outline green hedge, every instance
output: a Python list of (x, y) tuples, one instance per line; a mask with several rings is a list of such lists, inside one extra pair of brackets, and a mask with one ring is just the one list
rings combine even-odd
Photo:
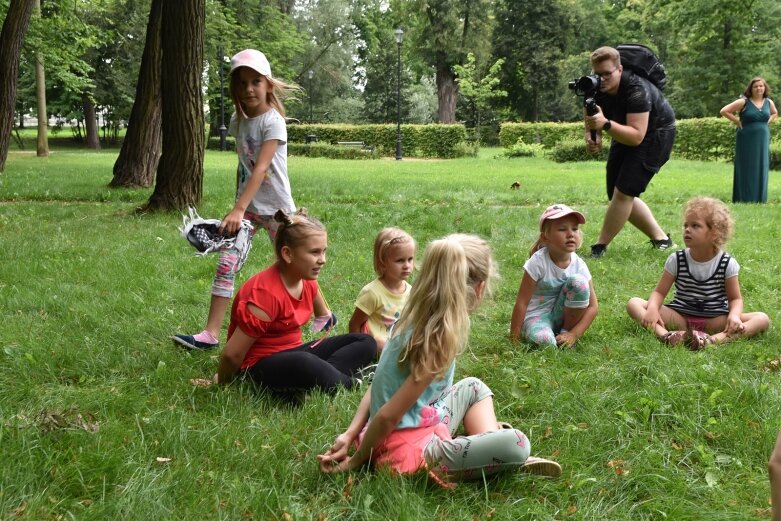
[(772, 170), (781, 170), (781, 141), (771, 141), (770, 148), (770, 163), (769, 168)]
[[(724, 118), (713, 117), (679, 120), (677, 124), (677, 134), (673, 154), (679, 158), (699, 160), (723, 160), (732, 161), (734, 156), (735, 128), (733, 124)], [(575, 123), (506, 123), (501, 126), (500, 135), (500, 146), (510, 149), (521, 137), (525, 143), (540, 143), (548, 150), (553, 149), (558, 141), (579, 140), (583, 143), (583, 122)], [(772, 141), (781, 141), (781, 124), (773, 123), (770, 127)], [(771, 164), (777, 164), (771, 159)]]
[(375, 159), (380, 157), (376, 149), (372, 151), (358, 149), (321, 143), (304, 144), (300, 143), (288, 143), (288, 156), (322, 157), (336, 159)]
[(501, 125), (499, 136), (500, 145), (505, 148), (509, 148), (517, 143), (519, 138), (525, 143), (529, 144), (536, 143), (540, 143), (547, 149), (552, 149), (558, 141), (567, 140), (579, 139), (583, 142), (584, 128), (583, 123), (505, 123)]
[[(316, 135), (318, 143), (332, 144), (341, 141), (361, 141), (373, 147), (382, 155), (394, 156), (396, 148), (396, 125), (388, 124), (359, 125), (341, 124), (292, 124), (287, 127), (289, 143), (305, 143), (308, 135)], [(466, 141), (466, 128), (461, 124), (451, 125), (436, 124), (422, 125), (411, 125), (403, 124), (401, 128), (403, 156), (447, 158), (458, 157), (470, 152), (470, 147), (463, 145)]]
[(609, 145), (601, 148), (600, 152), (593, 154), (589, 153), (584, 142), (583, 138), (577, 139), (563, 140), (559, 141), (547, 155), (551, 159), (556, 162), (595, 161), (593, 160), (606, 161), (608, 156)]

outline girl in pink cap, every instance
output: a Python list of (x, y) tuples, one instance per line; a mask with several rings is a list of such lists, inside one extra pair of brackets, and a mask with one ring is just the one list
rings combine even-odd
[(524, 272), (511, 318), (510, 337), (516, 341), (522, 337), (533, 344), (571, 347), (586, 331), (597, 315), (598, 304), (590, 273), (586, 264), (575, 252), (583, 240), (579, 226), (585, 223), (585, 215), (563, 204), (554, 204), (545, 210), (539, 220), (540, 235), (530, 251), (530, 257), (524, 265)]
[[(265, 228), (273, 244), (278, 226), (272, 216), (279, 210), (292, 215), (296, 209), (291, 193), (287, 169), (287, 138), (285, 112), (281, 99), (298, 88), (272, 77), (270, 65), (263, 52), (247, 48), (232, 57), (230, 67), (230, 92), (235, 108), (228, 131), (235, 138), (239, 162), (236, 174), (236, 198), (233, 207), (224, 217), (221, 224), (221, 232), (231, 236), (239, 230), (243, 219), (249, 220), (253, 226), (253, 233), (259, 227)], [(191, 349), (210, 349), (217, 348), (220, 329), (234, 289), (235, 276), (241, 266), (239, 251), (228, 250), (221, 252), (212, 286), (209, 312), (204, 330), (194, 335), (177, 334), (171, 338), (176, 343)]]

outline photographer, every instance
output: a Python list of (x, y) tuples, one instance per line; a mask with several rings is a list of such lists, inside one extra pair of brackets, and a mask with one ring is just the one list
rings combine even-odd
[[(639, 198), (655, 174), (669, 158), (675, 136), (675, 114), (659, 89), (649, 81), (622, 67), (618, 51), (611, 47), (601, 47), (592, 53), (591, 62), (594, 75), (599, 77), (599, 88), (595, 96), (597, 111), (592, 115), (585, 114), (585, 139), (590, 153), (598, 152), (602, 145), (601, 132), (607, 133), (612, 139), (606, 169), (607, 192), (609, 203), (597, 243), (591, 246), (591, 257), (598, 258), (606, 253), (607, 246), (622, 229), (627, 220), (649, 237), (652, 247), (662, 249), (673, 248), (673, 242), (657, 223), (650, 208)], [(591, 130), (596, 131), (592, 140)]]

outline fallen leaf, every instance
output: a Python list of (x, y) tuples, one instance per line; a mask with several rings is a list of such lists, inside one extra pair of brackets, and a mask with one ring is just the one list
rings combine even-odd
[(283, 521), (293, 521), (293, 517), (288, 513), (287, 512), (283, 512), (282, 517)]
[(567, 515), (571, 515), (576, 513), (578, 510), (576, 506), (574, 505), (570, 505), (567, 509), (566, 511)]
[(543, 434), (542, 438), (545, 439), (551, 436), (553, 431), (552, 427), (551, 426), (547, 426)]
[(190, 379), (190, 383), (194, 386), (207, 388), (213, 385), (213, 381), (209, 379), (201, 378), (192, 378), (194, 379)]
[(351, 493), (354, 482), (352, 475), (351, 473), (349, 476), (348, 474), (348, 479), (346, 484), (342, 493), (343, 497), (348, 501), (351, 499)]
[(156, 461), (159, 463), (167, 463), (171, 461), (171, 458), (163, 457), (156, 457)]
[(492, 508), (486, 515), (486, 518), (492, 518), (496, 511), (496, 508)]

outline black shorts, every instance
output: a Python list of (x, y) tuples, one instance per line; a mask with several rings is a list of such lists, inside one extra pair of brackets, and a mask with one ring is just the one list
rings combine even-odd
[(606, 169), (606, 184), (608, 199), (612, 199), (615, 187), (623, 194), (634, 197), (639, 197), (645, 190), (653, 177), (669, 159), (675, 137), (675, 128), (670, 129), (656, 130), (652, 139), (645, 140), (639, 145), (635, 147), (626, 146), (613, 140), (610, 149)]

